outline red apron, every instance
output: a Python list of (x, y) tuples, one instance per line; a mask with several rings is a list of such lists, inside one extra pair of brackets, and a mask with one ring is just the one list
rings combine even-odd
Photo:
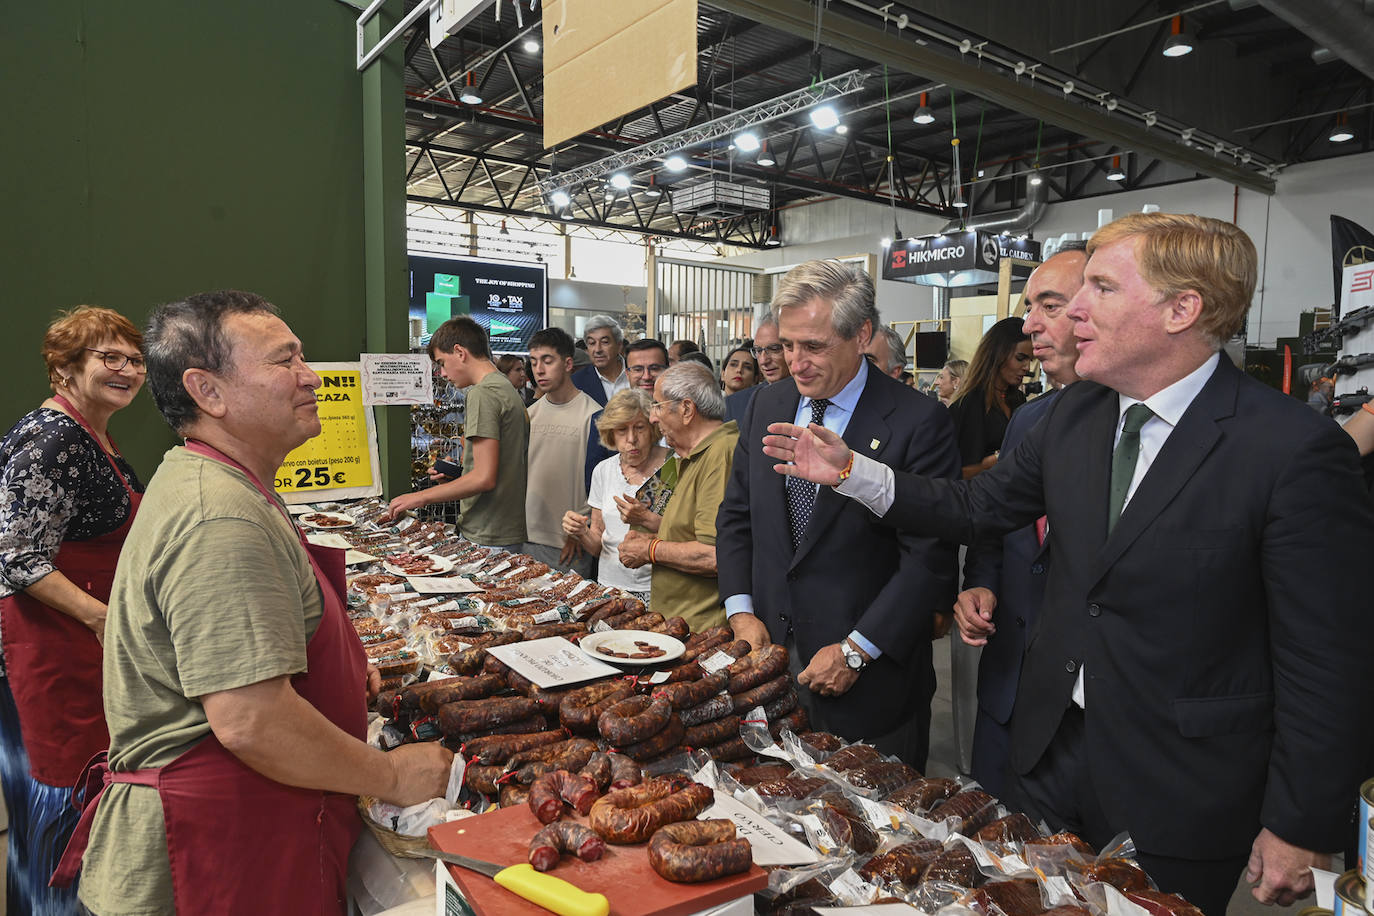
[[(346, 868), (350, 850), (361, 829), (354, 796), (285, 786), (257, 773), (226, 751), (212, 733), (167, 766), (128, 772), (111, 772), (101, 755), (87, 771), (82, 817), (51, 883), (69, 885), (79, 869), (100, 795), (112, 781), (156, 787), (163, 806), (176, 912), (208, 916), (252, 913), (300, 916), (338, 916), (344, 912)], [(302, 537), (323, 598), (323, 616), (307, 647), (308, 672), (292, 677), (293, 688), (336, 726), (362, 741), (366, 735), (366, 656), (344, 609), (344, 550), (311, 545)], [(243, 471), (270, 502), (273, 496), (249, 470), (209, 446), (190, 439), (188, 449)]]
[[(0, 600), (0, 617), (6, 665), (33, 778), (50, 786), (69, 787), (75, 784), (92, 755), (108, 747), (109, 739), (103, 711), (102, 680), (103, 651), (93, 631), (72, 617), (50, 607), (21, 591)], [(52, 565), (75, 584), (101, 602), (108, 603), (117, 560), (140, 501), (111, 456), (100, 448), (129, 495), (131, 506), (129, 516), (117, 530), (87, 540), (62, 542)], [(100, 447), (100, 443), (82, 415), (61, 395), (53, 397)]]

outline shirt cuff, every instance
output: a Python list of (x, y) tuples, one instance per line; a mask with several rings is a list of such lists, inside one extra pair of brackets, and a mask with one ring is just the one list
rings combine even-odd
[(849, 640), (856, 646), (865, 652), (870, 658), (875, 660), (882, 656), (882, 651), (865, 638), (856, 630), (852, 630), (848, 635)]
[(895, 479), (892, 469), (884, 463), (855, 452), (851, 475), (833, 488), (837, 493), (855, 500), (870, 510), (875, 516), (883, 517), (895, 500)]
[(724, 602), (724, 606), (727, 619), (735, 614), (746, 613), (754, 614), (754, 608), (752, 602), (752, 595), (748, 594), (736, 594), (726, 598)]

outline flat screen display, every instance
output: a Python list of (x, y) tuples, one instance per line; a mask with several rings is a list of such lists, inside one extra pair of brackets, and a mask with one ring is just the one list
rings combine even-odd
[(411, 254), (409, 258), (409, 314), (412, 319), (423, 319), (427, 336), (448, 318), (466, 315), (471, 317), (488, 332), (492, 354), (527, 354), (532, 334), (547, 326), (547, 273), (542, 265), (517, 264), (481, 259)]
[(939, 369), (943, 367), (948, 359), (948, 336), (946, 331), (933, 331), (929, 332), (917, 332), (914, 337), (915, 366), (920, 369)]

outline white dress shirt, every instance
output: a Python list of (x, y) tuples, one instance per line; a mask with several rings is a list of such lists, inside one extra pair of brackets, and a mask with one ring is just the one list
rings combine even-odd
[(629, 389), (630, 385), (623, 358), (620, 358), (620, 372), (616, 379), (609, 381), (597, 370), (597, 376), (603, 387), (607, 402), (617, 393)]

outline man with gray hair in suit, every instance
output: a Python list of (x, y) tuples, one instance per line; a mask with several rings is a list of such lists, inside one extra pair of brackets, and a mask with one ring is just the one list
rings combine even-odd
[(899, 333), (889, 325), (879, 324), (865, 352), (883, 373), (899, 381), (906, 368), (907, 361), (905, 343)]
[(583, 334), (583, 340), (592, 364), (575, 371), (571, 378), (575, 386), (589, 395), (603, 408), (611, 396), (631, 387), (622, 354), (624, 343), (623, 329), (610, 315), (595, 315), (586, 322)]

